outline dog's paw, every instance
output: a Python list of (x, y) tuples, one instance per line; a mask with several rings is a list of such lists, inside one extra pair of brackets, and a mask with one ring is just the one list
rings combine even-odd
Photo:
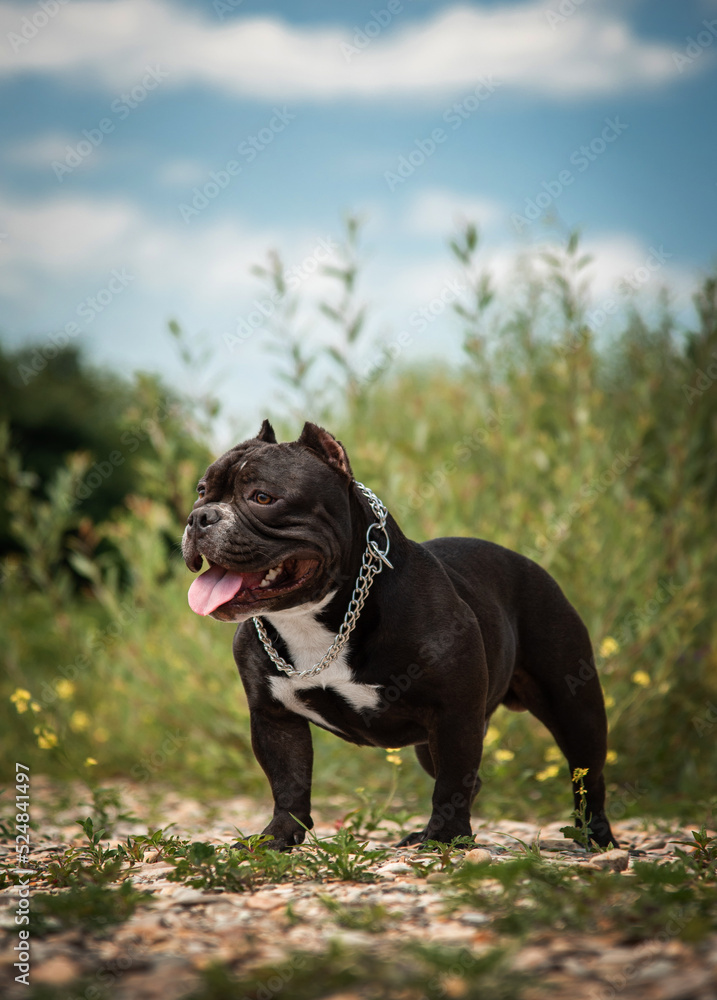
[(269, 850), (281, 852), (288, 852), (300, 843), (303, 838), (299, 839), (298, 837), (291, 841), (284, 838), (274, 838), (271, 840), (265, 841), (261, 846), (263, 850)]
[(400, 840), (395, 846), (397, 848), (414, 845), (424, 842), (426, 830), (424, 830), (411, 833)]
[(252, 844), (250, 840), (238, 840), (230, 846), (234, 849), (248, 851), (253, 853), (264, 850), (285, 851), (289, 851), (303, 841), (303, 830), (301, 833), (297, 833), (292, 836), (275, 836), (270, 839), (263, 840), (258, 844)]
[(620, 844), (612, 831), (604, 811), (601, 812), (590, 818), (588, 826), (590, 840), (596, 844), (599, 848), (619, 848)]
[(398, 843), (396, 847), (414, 846), (429, 843), (434, 843), (450, 845), (454, 847), (469, 850), (476, 846), (472, 833), (465, 833), (461, 832), (447, 833), (443, 831), (431, 831), (429, 827), (423, 830), (410, 833)]
[(289, 851), (304, 841), (308, 829), (312, 827), (313, 823), (309, 817), (303, 826), (292, 817), (281, 815), (273, 818), (262, 832), (263, 836), (271, 837), (261, 845), (263, 849), (279, 851)]

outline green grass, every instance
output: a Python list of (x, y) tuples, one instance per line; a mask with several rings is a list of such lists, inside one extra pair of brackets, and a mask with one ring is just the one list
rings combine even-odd
[(116, 889), (101, 885), (74, 886), (61, 893), (38, 893), (33, 895), (30, 925), (29, 929), (33, 937), (45, 937), (56, 932), (78, 928), (86, 932), (101, 936), (110, 935), (112, 927), (129, 919), (140, 905), (149, 905), (152, 896), (150, 892), (137, 890), (130, 881), (125, 881)]
[[(476, 534), (530, 555), (552, 572), (586, 621), (595, 645), (610, 718), (609, 809), (614, 818), (648, 814), (714, 822), (713, 776), (717, 768), (717, 619), (717, 538), (713, 530), (717, 492), (717, 384), (694, 390), (717, 347), (717, 281), (708, 278), (700, 294), (695, 329), (681, 330), (667, 311), (655, 320), (628, 314), (610, 342), (597, 344), (587, 325), (579, 246), (572, 239), (562, 255), (517, 274), (509, 301), (502, 301), (479, 277), (473, 262), (474, 240), (464, 233), (453, 250), (472, 287), (455, 318), (455, 340), (465, 346), (460, 367), (410, 365), (410, 353), (384, 365), (380, 379), (361, 377), (371, 318), (356, 319), (353, 261), (340, 275), (335, 344), (307, 365), (286, 297), (274, 336), (289, 388), (289, 408), (271, 415), (288, 436), (297, 436), (304, 416), (322, 421), (347, 445), (356, 476), (376, 491), (411, 538)], [(96, 521), (64, 504), (87, 469), (88, 455), (68, 456), (53, 479), (40, 484), (26, 475), (11, 438), (4, 441), (0, 463), (14, 548), (3, 557), (0, 591), (3, 669), (0, 684), (0, 754), (40, 772), (101, 787), (118, 777), (220, 797), (229, 794), (267, 795), (267, 783), (251, 751), (246, 703), (231, 655), (232, 628), (190, 614), (185, 596), (191, 577), (179, 556), (178, 543), (196, 480), (210, 451), (189, 399), (145, 440), (140, 477), (124, 501)], [(571, 811), (570, 776), (546, 732), (534, 719), (499, 709), (492, 722), (483, 763), (484, 785), (477, 808), (482, 816), (568, 820)], [(378, 750), (359, 750), (326, 733), (316, 731), (315, 798), (326, 819), (340, 819), (353, 808), (326, 804), (341, 795), (368, 812), (396, 789), (391, 807), (406, 825), (410, 813), (426, 813), (432, 784), (407, 750), (398, 769)], [(157, 394), (144, 380), (130, 397), (118, 430), (156, 411)]]
[(577, 865), (559, 866), (531, 855), (497, 864), (464, 865), (452, 875), (446, 887), (448, 909), (452, 911), (466, 906), (486, 913), (497, 933), (523, 938), (542, 929), (565, 933), (598, 930), (617, 934), (623, 941), (632, 943), (657, 937), (670, 925), (674, 927), (674, 936), (687, 941), (698, 941), (717, 931), (717, 896), (715, 880), (696, 873), (690, 861), (678, 860), (664, 865), (636, 861), (629, 875), (605, 871), (588, 871)]
[[(703, 826), (678, 849), (675, 857), (663, 863), (635, 861), (628, 874), (592, 870), (577, 863), (557, 863), (544, 859), (537, 848), (523, 845), (498, 862), (473, 863), (466, 858), (466, 845), (457, 840), (451, 845), (427, 842), (413, 859), (413, 874), (421, 878), (442, 872), (441, 888), (448, 911), (467, 907), (488, 913), (498, 933), (522, 937), (546, 926), (568, 931), (584, 930), (593, 924), (621, 932), (627, 941), (653, 937), (668, 920), (680, 922), (679, 935), (693, 941), (717, 929), (717, 841)], [(241, 892), (280, 882), (374, 882), (376, 877), (372, 870), (391, 856), (389, 851), (369, 846), (344, 826), (331, 837), (319, 838), (309, 831), (305, 844), (290, 852), (278, 852), (265, 847), (266, 836), (240, 837), (234, 846), (184, 839), (158, 830), (128, 839), (112, 848), (102, 842), (108, 838), (89, 818), (77, 820), (86, 842), (66, 848), (58, 858), (38, 863), (31, 858), (27, 863), (45, 885), (59, 889), (56, 895), (33, 894), (33, 919), (38, 919), (38, 932), (47, 933), (49, 917), (65, 926), (101, 924), (126, 920), (149, 895), (135, 890), (131, 881), (133, 865), (151, 858), (175, 865), (168, 879), (205, 891)], [(367, 910), (347, 908), (323, 898), (342, 926), (369, 922)], [(18, 881), (11, 861), (5, 865), (7, 885)], [(373, 905), (369, 910), (382, 921), (387, 916)]]
[(202, 986), (185, 995), (181, 1000), (233, 1000), (237, 997), (259, 1000), (267, 995), (288, 1000), (320, 1000), (340, 992), (361, 989), (360, 995), (370, 1000), (396, 996), (410, 1000), (438, 1000), (446, 995), (444, 982), (460, 976), (466, 990), (460, 994), (470, 1000), (518, 1000), (526, 983), (526, 977), (510, 969), (502, 951), (498, 949), (477, 957), (466, 949), (412, 945), (397, 948), (385, 955), (369, 950), (349, 949), (335, 942), (324, 954), (316, 955), (297, 952), (284, 963), (246, 975), (234, 975), (220, 965), (205, 971)]
[[(697, 946), (717, 930), (717, 840), (702, 828), (693, 832), (688, 850), (663, 863), (636, 860), (629, 872), (592, 871), (579, 865), (545, 860), (535, 850), (518, 849), (491, 864), (468, 862), (464, 850), (438, 845), (441, 850), (420, 852), (436, 858), (433, 866), (415, 865), (415, 874), (429, 876), (437, 867), (443, 872), (441, 882), (434, 886), (446, 914), (481, 913), (492, 935), (491, 944), (477, 954), (462, 947), (446, 947), (399, 940), (386, 934), (400, 927), (401, 917), (377, 902), (343, 903), (320, 891), (317, 896), (338, 929), (374, 934), (373, 947), (349, 945), (330, 939), (322, 953), (291, 951), (281, 961), (243, 972), (217, 963), (200, 972), (200, 982), (182, 1000), (223, 1000), (243, 996), (262, 1000), (267, 994), (294, 1000), (319, 1000), (341, 991), (358, 990), (361, 997), (400, 996), (409, 1000), (455, 995), (496, 1000), (518, 1000), (535, 982), (512, 967), (512, 957), (520, 948), (556, 932), (569, 941), (570, 935), (588, 933), (629, 945), (675, 939)], [(145, 837), (131, 838), (120, 848), (103, 847), (101, 834), (88, 819), (80, 821), (87, 844), (67, 849), (59, 861), (38, 866), (38, 875), (50, 883), (56, 878), (57, 864), (70, 864), (73, 878), (55, 893), (33, 892), (31, 933), (46, 938), (76, 928), (100, 940), (152, 900), (152, 893), (135, 890), (131, 880), (131, 863), (152, 850), (175, 863), (174, 880), (214, 893), (251, 890), (269, 882), (363, 881), (382, 852), (371, 851), (345, 830), (285, 855), (263, 848), (261, 838), (250, 838), (241, 850), (164, 836), (160, 830)], [(27, 994), (35, 1000), (59, 1000), (83, 993), (85, 979), (62, 987), (36, 986)], [(114, 857), (129, 861), (130, 867), (108, 873), (107, 861)]]

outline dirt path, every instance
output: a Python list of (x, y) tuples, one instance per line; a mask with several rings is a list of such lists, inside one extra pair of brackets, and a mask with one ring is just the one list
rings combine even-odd
[[(264, 1000), (330, 996), (350, 1000), (366, 997), (528, 997), (669, 1000), (714, 1000), (717, 996), (717, 937), (714, 926), (691, 942), (674, 916), (655, 914), (655, 934), (648, 938), (597, 914), (594, 924), (577, 931), (557, 908), (553, 926), (545, 926), (545, 915), (516, 934), (506, 933), (506, 917), (543, 902), (518, 898), (497, 923), (492, 908), (476, 904), (452, 875), (464, 862), (460, 855), (442, 865), (434, 855), (390, 847), (395, 836), (385, 829), (374, 834), (365, 849), (389, 851), (377, 861), (367, 858), (359, 881), (340, 880), (328, 869), (293, 881), (259, 881), (239, 892), (198, 889), (169, 879), (176, 866), (153, 850), (130, 871), (134, 887), (154, 893), (152, 905), (140, 905), (130, 918), (113, 926), (46, 927), (42, 936), (32, 935), (30, 957), (30, 987), (14, 982), (18, 928), (12, 919), (18, 904), (18, 886), (6, 886), (1, 895), (0, 978), (2, 997), (81, 997), (85, 1000), (170, 1000), (186, 996)], [(540, 831), (540, 880), (556, 871), (553, 888), (579, 865), (578, 880), (600, 865), (630, 886), (636, 861), (649, 861), (662, 868), (675, 858), (676, 840), (687, 839), (689, 831), (632, 820), (614, 825), (626, 851), (594, 856), (563, 839), (556, 823)], [(181, 837), (220, 845), (234, 842), (237, 830), (258, 830), (266, 810), (243, 798), (223, 803), (221, 816), (191, 800), (168, 794), (156, 809)], [(477, 854), (470, 856), (471, 863), (491, 863), (491, 874), (507, 862), (529, 857), (524, 849), (539, 837), (537, 825), (505, 821), (475, 825)], [(33, 838), (31, 864), (46, 875), (48, 863), (85, 838), (74, 821), (77, 808), (43, 821)], [(442, 956), (423, 988), (409, 985), (416, 970), (400, 970), (413, 942), (420, 948), (438, 948)], [(500, 972), (486, 972), (493, 992), (477, 992), (480, 975), (469, 963), (505, 950)], [(207, 971), (217, 962), (239, 985), (207, 988)], [(147, 830), (138, 824), (119, 823), (113, 843)], [(47, 890), (48, 881), (40, 874), (31, 878), (31, 897)], [(502, 886), (491, 877), (480, 885), (499, 894)], [(320, 824), (315, 832), (321, 839), (337, 832)], [(14, 854), (7, 848), (5, 861), (14, 863)]]

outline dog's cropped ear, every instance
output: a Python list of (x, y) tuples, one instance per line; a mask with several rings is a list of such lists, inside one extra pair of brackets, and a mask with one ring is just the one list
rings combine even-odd
[(269, 443), (276, 444), (277, 440), (272, 426), (268, 420), (264, 419), (260, 430), (256, 438), (257, 440)]
[(297, 443), (310, 449), (332, 468), (352, 481), (353, 475), (347, 453), (340, 442), (335, 439), (328, 431), (310, 422), (306, 422)]

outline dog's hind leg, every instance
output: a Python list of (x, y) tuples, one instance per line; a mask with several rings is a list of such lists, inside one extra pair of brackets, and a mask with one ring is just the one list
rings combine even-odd
[(429, 745), (425, 743), (423, 744), (417, 744), (414, 749), (417, 759), (421, 766), (434, 780), (436, 776), (435, 766), (430, 751)]
[[(602, 691), (595, 667), (590, 641), (584, 626), (575, 612), (575, 619), (570, 622), (570, 629), (557, 636), (553, 633), (550, 643), (530, 643), (521, 658), (524, 662), (516, 668), (509, 690), (509, 699), (528, 710), (548, 728), (567, 760), (571, 776), (577, 768), (588, 769), (584, 779), (587, 813), (591, 838), (599, 846), (618, 845), (605, 812), (605, 782), (603, 773), (607, 751), (607, 721)], [(579, 809), (581, 801), (579, 786), (573, 783), (575, 807)]]
[[(428, 743), (416, 744), (414, 748), (417, 759), (421, 766), (431, 777), (435, 779), (436, 775), (435, 767)], [(395, 846), (400, 847), (421, 843), (424, 837), (424, 830), (412, 832), (400, 840)]]

